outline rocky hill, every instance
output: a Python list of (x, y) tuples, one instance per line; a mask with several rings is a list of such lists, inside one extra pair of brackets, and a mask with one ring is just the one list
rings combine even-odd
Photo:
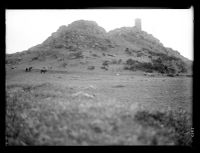
[(94, 21), (78, 20), (66, 26), (62, 26), (42, 43), (31, 48), (25, 51), (9, 55), (6, 56), (6, 65), (9, 66), (15, 65), (23, 69), (27, 64), (36, 67), (47, 66), (51, 65), (56, 69), (69, 69), (73, 67), (72, 69), (91, 70), (89, 67), (93, 66), (94, 69), (99, 69), (105, 71), (137, 71), (154, 72), (170, 74), (187, 73), (191, 73), (192, 65), (192, 61), (189, 60), (181, 55), (178, 51), (174, 51), (173, 49), (164, 47), (162, 43), (156, 38), (150, 34), (135, 27), (123, 27), (107, 32)]
[(60, 49), (60, 48), (64, 49), (75, 50), (92, 48), (96, 49), (105, 50), (114, 45), (111, 41), (111, 40), (107, 38), (107, 34), (105, 30), (101, 27), (98, 26), (96, 22), (92, 21), (79, 20), (72, 23), (67, 26), (62, 26), (48, 38), (39, 46), (34, 47), (28, 50), (35, 50), (47, 48), (56, 48)]

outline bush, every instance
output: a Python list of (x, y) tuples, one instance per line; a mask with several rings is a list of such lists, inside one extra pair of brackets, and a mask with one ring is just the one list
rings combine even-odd
[(144, 72), (148, 73), (152, 73), (154, 71), (150, 69), (148, 69)]
[(107, 67), (103, 66), (100, 68), (103, 69), (107, 71), (109, 69)]
[(92, 54), (93, 57), (100, 57), (96, 54)]
[(105, 51), (106, 49), (107, 51), (107, 47), (103, 46), (98, 46), (99, 49), (100, 47), (100, 49)]
[(127, 66), (124, 66), (124, 70), (129, 70), (131, 69)]
[(17, 58), (11, 58), (6, 60), (6, 64), (19, 64), (19, 62), (23, 59)]
[(112, 64), (117, 64), (119, 62), (115, 59), (113, 59), (111, 63)]
[(154, 55), (159, 56), (159, 58), (155, 60), (152, 61), (154, 65), (154, 67), (158, 70), (156, 71), (167, 73), (174, 73), (172, 74), (176, 73), (176, 70), (174, 66), (172, 64), (170, 67), (164, 64), (165, 63), (172, 63), (170, 62), (175, 61), (175, 65), (177, 66), (178, 70), (178, 71), (183, 73), (187, 72), (186, 64), (180, 59), (176, 57), (172, 56), (168, 56), (164, 54), (160, 53), (151, 53)]
[(119, 59), (118, 62), (118, 64), (121, 64), (122, 63), (122, 59)]
[(166, 66), (162, 64), (162, 60), (159, 58), (157, 59), (152, 61), (153, 63), (153, 68), (154, 70), (159, 72), (162, 73), (166, 73), (168, 70)]
[(140, 66), (141, 64), (141, 69), (147, 70), (145, 71), (152, 70), (153, 69), (153, 65), (150, 63), (141, 63)]
[(65, 62), (61, 64), (62, 67), (66, 67), (67, 65), (67, 63)]
[[(163, 64), (163, 62), (161, 58), (157, 58), (159, 59), (152, 60), (152, 63), (142, 63), (135, 60), (129, 59), (126, 61), (124, 69), (127, 70), (133, 70), (131, 71), (139, 70), (152, 73), (150, 72), (156, 71), (163, 74), (163, 73), (170, 74), (175, 74), (177, 71), (175, 67), (171, 64), (170, 66), (169, 64), (167, 65)], [(186, 67), (183, 62), (182, 65), (180, 61), (176, 63), (180, 64), (178, 65), (180, 73), (181, 72), (185, 72), (188, 70), (184, 67)]]
[(133, 71), (138, 70), (146, 71), (153, 72), (153, 68), (154, 69), (152, 64), (150, 63), (143, 63), (130, 59), (129, 58), (126, 62), (126, 67), (125, 65), (124, 69), (128, 69)]
[(136, 64), (137, 61), (130, 59), (129, 58), (126, 62), (127, 65), (132, 65)]
[(95, 66), (89, 66), (88, 69), (90, 70), (94, 70), (95, 68)]
[(179, 69), (179, 72), (184, 73), (188, 72), (187, 71), (186, 66), (186, 64), (180, 60), (176, 63), (176, 64)]
[(56, 60), (60, 61), (64, 61), (64, 58), (59, 58)]
[(137, 56), (138, 57), (140, 57), (145, 54), (142, 53), (138, 53)]
[(104, 66), (108, 66), (109, 62), (110, 61), (105, 61), (101, 64)]
[(70, 56), (74, 59), (83, 58), (82, 52), (80, 50), (79, 52), (71, 53)]
[(65, 46), (61, 44), (57, 44), (56, 46), (55, 44), (55, 48), (63, 48)]
[(107, 56), (115, 57), (115, 56), (111, 54), (107, 54)]
[(167, 74), (167, 76), (172, 77), (176, 76), (173, 74)]
[(35, 57), (31, 59), (33, 60), (31, 61), (38, 60), (38, 57)]
[(125, 50), (126, 52), (129, 51), (129, 48), (126, 48)]
[(163, 62), (161, 58), (158, 58), (158, 59), (151, 61), (153, 62), (153, 66), (155, 70), (161, 73), (167, 73), (170, 74), (168, 73), (172, 74), (176, 73), (176, 70), (174, 66), (172, 65), (167, 65), (163, 64)]
[(131, 51), (129, 51), (129, 48), (126, 48), (125, 51), (128, 55), (131, 55)]
[(161, 139), (161, 137), (168, 137), (171, 141), (175, 143), (175, 145), (191, 145), (192, 141), (192, 139), (190, 133), (191, 127), (192, 125), (190, 121), (191, 121), (191, 115), (185, 111), (181, 109), (178, 111), (173, 111), (159, 112), (161, 111), (150, 112), (146, 110), (138, 111), (135, 116), (134, 120), (146, 128), (152, 128), (157, 132), (155, 135), (155, 139), (156, 139), (154, 143), (158, 143), (158, 135)]

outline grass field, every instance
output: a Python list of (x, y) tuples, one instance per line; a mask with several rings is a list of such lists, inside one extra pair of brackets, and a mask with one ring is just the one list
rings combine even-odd
[(192, 105), (192, 78), (186, 77), (153, 77), (138, 75), (133, 75), (123, 74), (118, 76), (110, 73), (69, 73), (51, 73), (41, 74), (37, 72), (26, 73), (20, 70), (6, 71), (6, 145), (94, 145), (191, 145), (191, 136), (190, 131), (192, 127), (192, 113), (191, 109)]

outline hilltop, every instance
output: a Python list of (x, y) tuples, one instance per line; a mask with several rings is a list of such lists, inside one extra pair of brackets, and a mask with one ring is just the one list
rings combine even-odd
[(167, 74), (192, 73), (192, 61), (182, 56), (179, 52), (165, 46), (156, 38), (152, 35), (142, 30), (141, 31), (140, 23), (136, 23), (136, 26), (130, 27), (123, 27), (106, 32), (106, 30), (93, 21), (81, 20), (73, 22), (67, 26), (64, 25), (59, 27), (57, 31), (52, 33), (45, 41), (27, 50), (6, 56), (6, 63), (7, 67), (15, 65), (19, 68), (24, 69), (27, 65), (31, 65), (36, 68), (40, 68), (44, 66), (50, 66), (56, 69), (66, 70), (87, 71), (92, 69), (89, 68), (93, 66), (92, 70), (118, 72), (127, 71), (138, 71), (153, 72)]

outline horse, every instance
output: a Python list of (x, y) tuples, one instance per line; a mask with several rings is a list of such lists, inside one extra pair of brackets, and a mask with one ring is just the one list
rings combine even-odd
[(30, 68), (26, 68), (25, 71), (26, 72), (30, 72), (31, 71), (33, 67), (28, 67)]
[(29, 73), (31, 71), (33, 67), (29, 67), (28, 69)]
[(40, 70), (41, 73), (43, 73), (47, 72), (47, 70), (44, 66), (43, 69)]

